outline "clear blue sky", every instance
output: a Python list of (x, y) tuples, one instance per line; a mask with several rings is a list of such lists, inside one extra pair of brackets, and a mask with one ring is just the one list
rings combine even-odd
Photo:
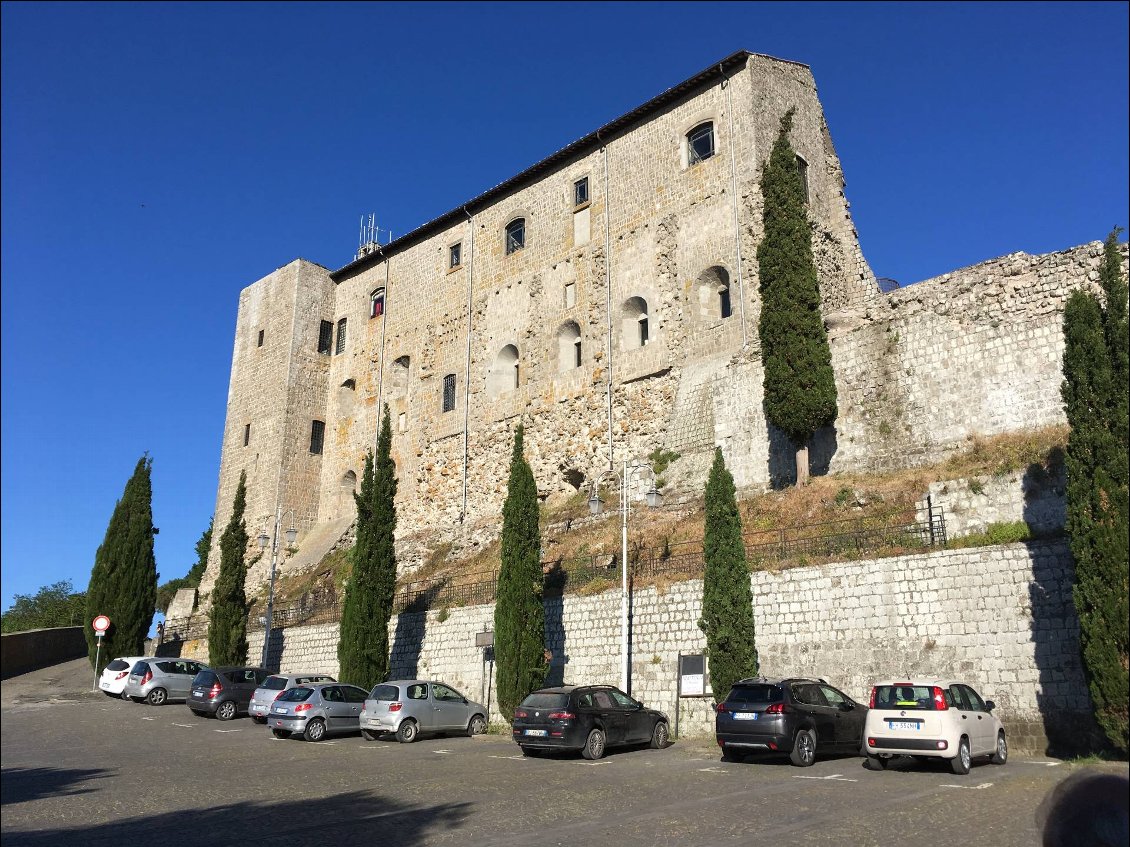
[(372, 211), (397, 236), (449, 210), (740, 48), (810, 64), (847, 179), (847, 193), (864, 251), (877, 274), (909, 283), (1012, 251), (1049, 252), (1095, 240), (1128, 221), (1127, 3), (877, 4), (852, 3), (410, 4), (2, 4), (2, 584), (4, 609), (20, 594), (64, 578), (83, 590), (116, 500), (141, 453), (152, 454), (158, 568), (163, 580), (185, 574), (214, 505), (238, 292), (299, 255), (335, 269), (353, 258), (360, 214)]

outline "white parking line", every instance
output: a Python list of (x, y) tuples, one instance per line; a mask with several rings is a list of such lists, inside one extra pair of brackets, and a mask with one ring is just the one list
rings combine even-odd
[(794, 776), (792, 778), (813, 780), (834, 781), (841, 781), (856, 782), (859, 780), (846, 778), (839, 774), (834, 774), (822, 777), (812, 776)]
[(1039, 761), (1025, 761), (1024, 764), (1051, 767), (1059, 766), (1063, 762)]
[(386, 744), (380, 745), (367, 744), (362, 746), (362, 748), (375, 749), (379, 750), (384, 749), (388, 749), (391, 745)]
[(992, 781), (974, 786), (950, 784), (944, 784), (939, 787), (944, 787), (973, 790), (981, 790), (989, 788), (993, 785)]
[(528, 757), (517, 755), (513, 756), (509, 756), (489, 755), (489, 758), (522, 761), (526, 761)]
[(587, 766), (597, 766), (611, 763), (608, 761), (598, 761), (596, 762), (577, 762), (576, 764)]
[(243, 731), (240, 729), (215, 729), (214, 732), (223, 733), (227, 733)]
[(194, 725), (188, 725), (176, 723), (172, 723), (171, 725), (174, 726), (186, 728), (194, 728)]
[(152, 721), (156, 720), (156, 718), (151, 716), (144, 716), (140, 719), (148, 721)]
[(718, 773), (726, 773), (726, 769), (720, 766), (711, 766), (713, 767), (701, 768), (697, 769), (701, 772)]

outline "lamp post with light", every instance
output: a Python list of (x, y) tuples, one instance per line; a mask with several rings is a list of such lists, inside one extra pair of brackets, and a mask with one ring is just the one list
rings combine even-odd
[[(269, 597), (266, 616), (263, 620), (265, 630), (261, 666), (266, 668), (270, 634), (272, 626), (274, 596), (276, 576), (277, 559), (282, 510), (280, 505), (276, 512), (272, 535), (268, 536), (265, 530), (258, 536), (258, 543), (261, 550), (265, 550), (269, 543), (272, 548), (272, 558), (271, 563)], [(297, 530), (293, 525), (293, 512), (288, 512), (291, 519), (291, 526), (285, 532), (288, 548), (293, 546), (297, 536)]]
[[(603, 510), (603, 502), (599, 496), (599, 485), (606, 480), (616, 480), (619, 488), (621, 521), (621, 556), (622, 578), (621, 617), (621, 689), (630, 694), (630, 687), (628, 653), (628, 522), (630, 511), (630, 484), (634, 474), (637, 482), (641, 471), (651, 469), (649, 464), (637, 461), (626, 462), (621, 473), (610, 469), (602, 473), (592, 484), (592, 492), (588, 502), (592, 515), (600, 515)], [(646, 495), (648, 506), (653, 508), (662, 505), (662, 495), (653, 484)]]

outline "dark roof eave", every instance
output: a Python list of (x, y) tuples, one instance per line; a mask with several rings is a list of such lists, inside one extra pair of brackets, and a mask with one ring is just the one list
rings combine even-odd
[[(625, 127), (658, 110), (700, 85), (714, 75), (744, 64), (755, 54), (748, 51), (737, 51), (719, 62), (665, 91), (633, 110), (615, 119), (589, 134), (554, 153), (518, 174), (429, 222), (330, 273), (336, 284), (408, 246), (466, 219), (473, 207), (482, 207), (512, 191), (542, 173), (594, 146), (600, 146)], [(791, 64), (805, 65), (787, 60), (774, 59)]]

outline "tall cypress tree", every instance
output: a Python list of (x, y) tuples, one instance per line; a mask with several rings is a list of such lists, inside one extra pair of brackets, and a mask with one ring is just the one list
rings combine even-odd
[(507, 721), (511, 720), (515, 708), (527, 695), (543, 685), (548, 671), (545, 653), (543, 593), (543, 577), (540, 562), (540, 541), (537, 491), (532, 471), (523, 454), (524, 427), (520, 424), (516, 430), (508, 483), (508, 492), (504, 505), (501, 544), (501, 562), (494, 619), (494, 641), (499, 709)]
[(357, 510), (357, 538), (352, 553), (352, 571), (344, 598), (338, 648), (339, 678), (367, 688), (386, 680), (389, 670), (389, 647), (388, 628), (393, 606), (397, 566), (394, 546), (396, 481), (394, 464), (391, 458), (391, 431), (389, 409), (385, 405), (375, 461), (371, 451), (367, 456), (359, 494), (354, 494)]
[(155, 609), (157, 577), (153, 537), (155, 533), (152, 516), (151, 459), (144, 455), (136, 464), (135, 469), (114, 509), (101, 546), (97, 550), (86, 596), (86, 634), (91, 664), (95, 663), (97, 641), (89, 622), (102, 613), (111, 619), (112, 626), (103, 638), (99, 664), (104, 666), (117, 655), (141, 655)]
[(767, 419), (786, 434), (796, 449), (797, 485), (808, 483), (808, 442), (819, 428), (833, 424), (837, 415), (837, 395), (827, 336), (822, 318), (819, 286), (811, 245), (811, 234), (805, 206), (805, 187), (788, 135), (792, 127), (794, 110), (790, 109), (781, 120), (779, 134), (762, 175), (761, 188), (764, 200), (764, 236), (758, 248), (759, 282), (762, 304), (759, 325), (764, 373), (764, 402)]
[(219, 574), (212, 594), (212, 604), (208, 634), (209, 644), (209, 663), (214, 667), (244, 664), (247, 660), (246, 619), (249, 610), (244, 587), (247, 567), (245, 557), (248, 539), (244, 516), (246, 501), (246, 485), (245, 472), (241, 472), (230, 519), (221, 537), (220, 546), (221, 558)]
[(733, 479), (724, 462), (721, 449), (717, 447), (705, 494), (703, 614), (699, 624), (707, 638), (711, 684), (716, 700), (720, 702), (727, 696), (735, 681), (758, 673), (750, 577), (742, 535), (741, 521), (737, 506)]
[(1125, 752), (1128, 746), (1128, 584), (1128, 521), (1126, 405), (1126, 294), (1114, 232), (1108, 240), (1100, 276), (1106, 298), (1105, 310), (1092, 295), (1077, 291), (1067, 301), (1064, 318), (1063, 395), (1066, 415), (1071, 428), (1066, 453), (1067, 480), (1067, 529), (1075, 565), (1073, 596), (1079, 620), (1082, 656), (1097, 721), (1113, 744)]

